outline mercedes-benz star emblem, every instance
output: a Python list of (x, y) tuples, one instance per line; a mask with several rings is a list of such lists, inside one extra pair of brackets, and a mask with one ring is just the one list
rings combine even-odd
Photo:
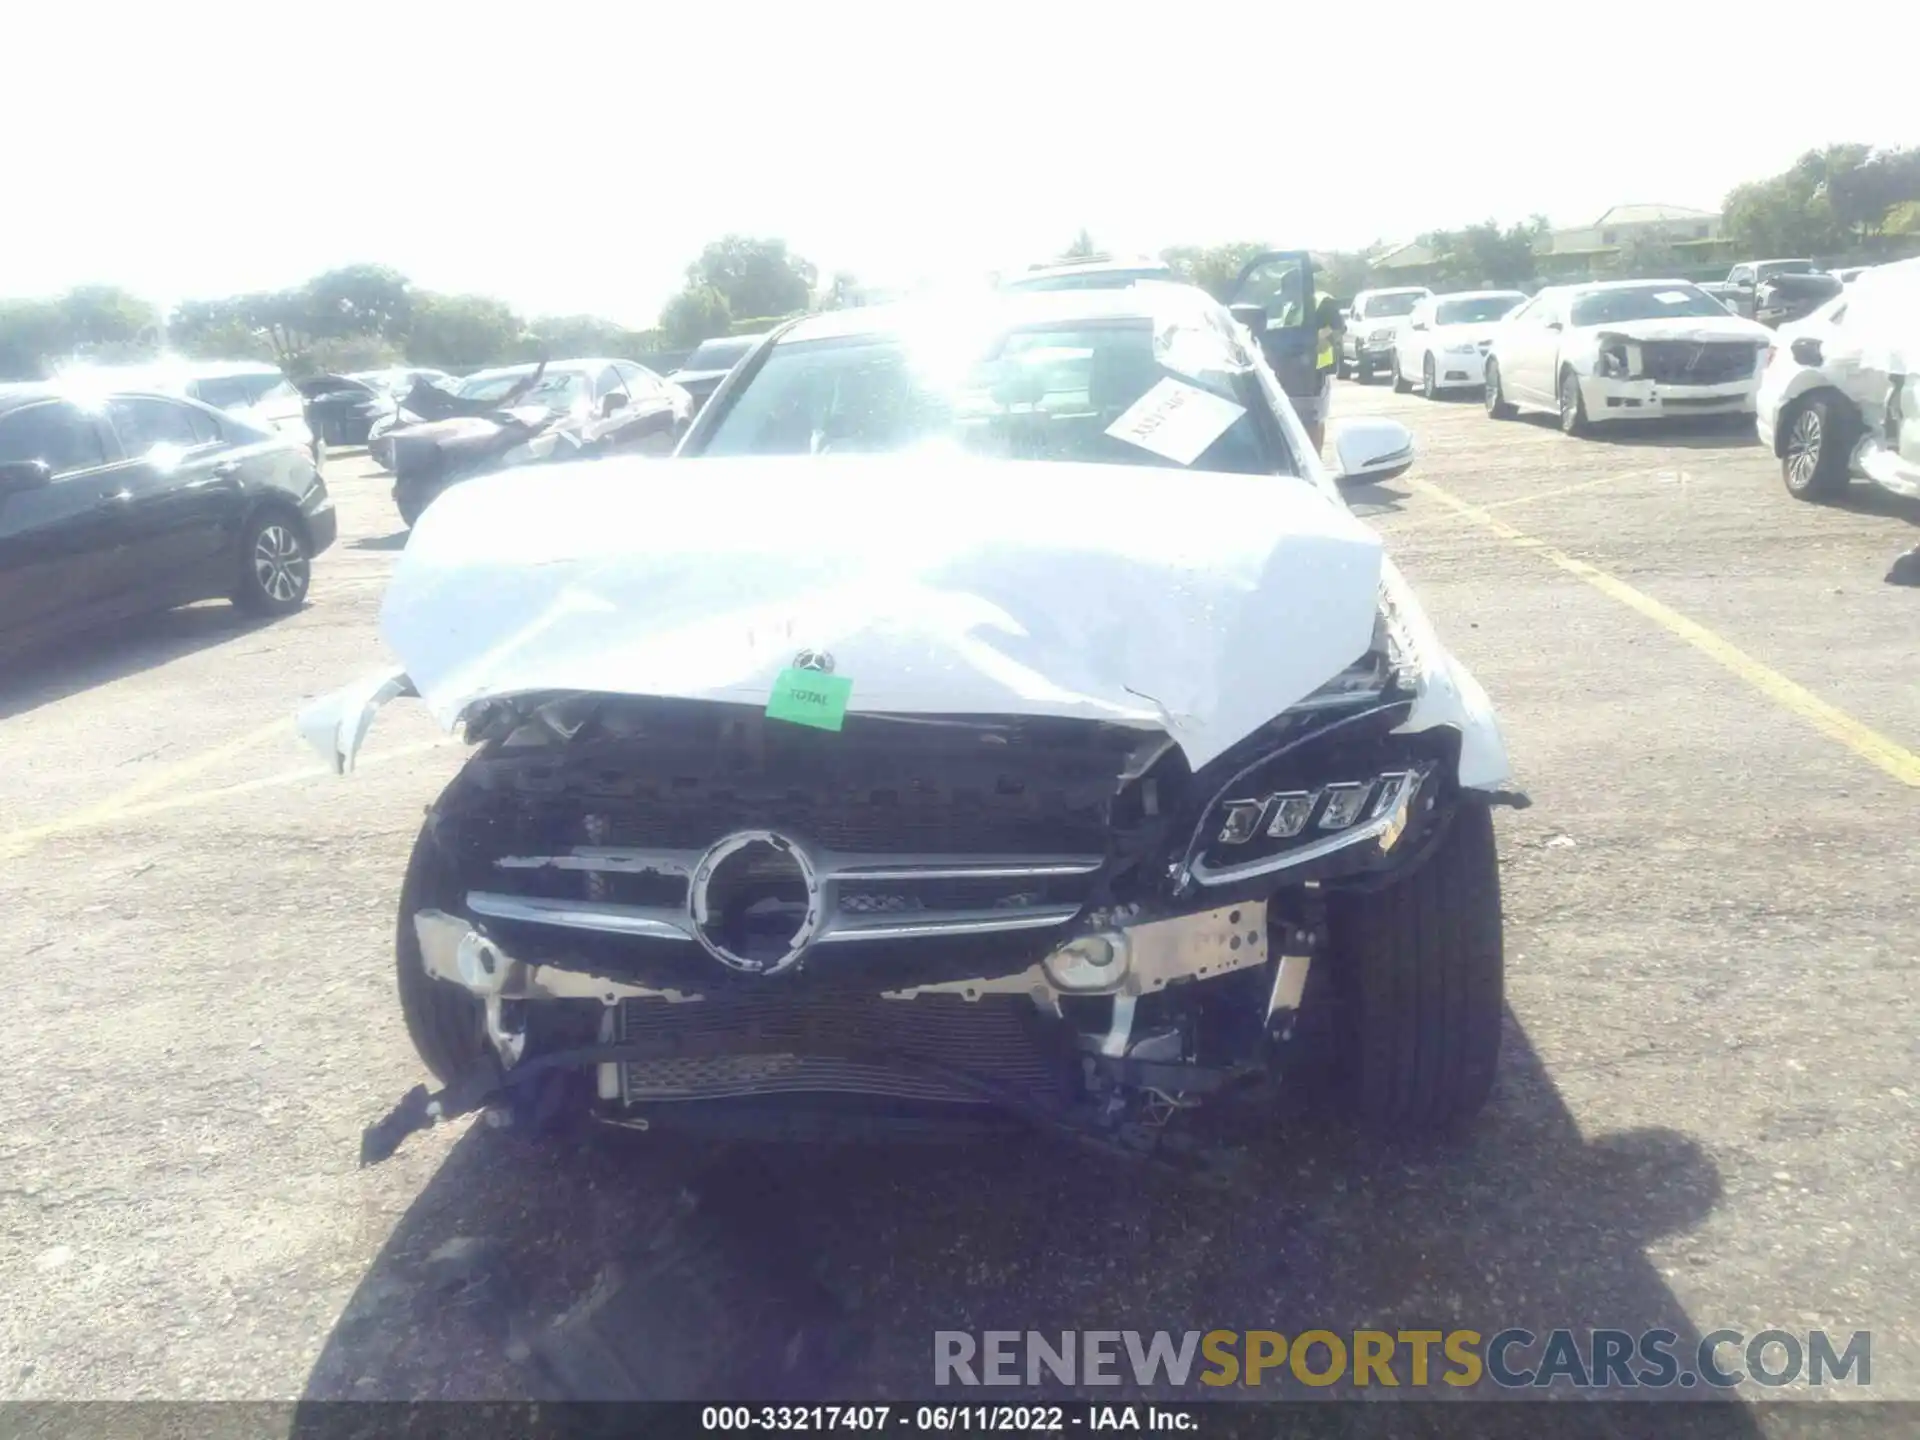
[(730, 834), (714, 844), (695, 866), (689, 898), (695, 936), (706, 951), (727, 966), (754, 974), (769, 975), (784, 971), (800, 960), (818, 931), (821, 915), (821, 885), (811, 859), (794, 840), (771, 831), (751, 830)]
[(830, 652), (818, 649), (803, 649), (795, 657), (793, 663), (795, 669), (826, 673), (831, 673), (834, 669), (834, 658)]

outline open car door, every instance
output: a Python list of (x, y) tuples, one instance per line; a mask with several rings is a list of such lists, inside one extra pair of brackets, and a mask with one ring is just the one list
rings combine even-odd
[(1311, 255), (1304, 251), (1270, 251), (1254, 256), (1242, 269), (1227, 300), (1230, 306), (1258, 306), (1265, 316), (1265, 327), (1259, 338), (1267, 362), (1288, 396), (1304, 399), (1317, 396), (1320, 391), (1317, 368), (1317, 328), (1315, 324), (1315, 274)]

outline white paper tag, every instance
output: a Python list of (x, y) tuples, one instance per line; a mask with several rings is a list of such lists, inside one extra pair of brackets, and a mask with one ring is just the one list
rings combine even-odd
[(1670, 305), (1687, 303), (1692, 298), (1683, 292), (1675, 291), (1655, 292), (1654, 298), (1661, 303)]
[(1183, 465), (1190, 465), (1246, 411), (1241, 405), (1172, 378), (1163, 378), (1119, 417), (1105, 433)]

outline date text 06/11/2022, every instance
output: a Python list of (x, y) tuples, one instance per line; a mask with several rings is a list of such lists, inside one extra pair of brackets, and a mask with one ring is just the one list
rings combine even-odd
[(1058, 1433), (1068, 1430), (1189, 1433), (1199, 1430), (1199, 1418), (1191, 1409), (1131, 1404), (943, 1405), (831, 1405), (791, 1406), (708, 1405), (701, 1408), (702, 1432), (751, 1431), (818, 1431), (879, 1432), (907, 1430), (917, 1433), (961, 1433), (992, 1432)]

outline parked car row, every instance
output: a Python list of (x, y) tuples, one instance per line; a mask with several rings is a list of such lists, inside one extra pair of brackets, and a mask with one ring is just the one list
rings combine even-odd
[(310, 448), (265, 423), (174, 392), (122, 384), (103, 386), (71, 381), (0, 386), (0, 652), (13, 653), (137, 614), (221, 596), (262, 615), (283, 615), (299, 608), (308, 593), (312, 558), (335, 542), (338, 520)]

